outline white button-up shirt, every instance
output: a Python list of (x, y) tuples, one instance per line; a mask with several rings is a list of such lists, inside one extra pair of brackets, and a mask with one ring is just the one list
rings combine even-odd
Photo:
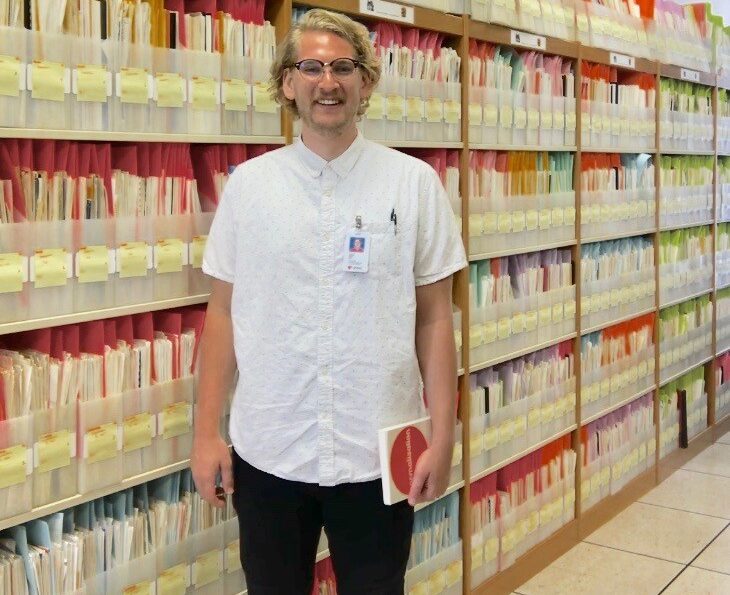
[[(436, 173), (425, 162), (358, 137), (343, 154), (328, 163), (299, 141), (241, 164), (230, 177), (214, 219), (204, 255), (203, 271), (233, 285), (231, 312), (239, 377), (231, 410), (230, 433), (236, 453), (253, 466), (281, 478), (329, 486), (379, 478), (378, 429), (423, 416), (422, 385), (415, 347), (416, 286), (437, 282), (466, 266), (465, 253), (447, 197)], [(345, 271), (347, 235), (356, 231), (356, 217), (371, 240), (367, 273)]]

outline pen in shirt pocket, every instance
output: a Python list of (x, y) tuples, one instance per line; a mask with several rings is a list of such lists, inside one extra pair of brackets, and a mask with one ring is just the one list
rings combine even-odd
[(393, 208), (390, 215), (390, 221), (393, 223), (394, 235), (397, 235), (397, 216), (394, 208)]

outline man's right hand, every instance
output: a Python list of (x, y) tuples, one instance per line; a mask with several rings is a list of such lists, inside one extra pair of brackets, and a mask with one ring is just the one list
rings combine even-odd
[(229, 495), (233, 493), (232, 458), (229, 448), (218, 433), (210, 437), (195, 436), (191, 459), (191, 468), (196, 488), (205, 501), (218, 508), (224, 508), (226, 499), (216, 496), (216, 479), (219, 473), (222, 479), (222, 486), (225, 494)]

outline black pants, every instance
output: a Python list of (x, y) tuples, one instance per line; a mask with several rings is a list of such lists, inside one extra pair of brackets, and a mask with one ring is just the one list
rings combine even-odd
[(316, 552), (322, 527), (326, 532), (339, 595), (402, 595), (413, 526), (413, 510), (406, 501), (389, 507), (383, 504), (381, 480), (328, 487), (284, 480), (256, 469), (240, 458), (234, 451), (233, 456), (234, 484), (233, 502), (238, 515), (240, 532), (240, 553), (249, 595), (311, 595)]

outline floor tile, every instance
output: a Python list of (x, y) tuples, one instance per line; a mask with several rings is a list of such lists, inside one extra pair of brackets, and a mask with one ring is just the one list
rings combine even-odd
[(729, 431), (717, 440), (719, 441), (717, 442), (725, 444), (730, 444), (730, 431)]
[(680, 469), (674, 473), (663, 482), (642, 497), (639, 501), (651, 504), (728, 519), (730, 519), (730, 506), (728, 506), (727, 495), (730, 491), (730, 478), (693, 472)]
[(693, 566), (708, 570), (725, 573), (730, 575), (730, 528), (728, 526), (718, 538), (713, 541), (711, 545), (691, 564)]
[(686, 470), (695, 471), (730, 477), (730, 444), (714, 443), (682, 467)]
[(624, 593), (634, 595), (657, 595), (682, 569), (682, 565), (586, 543), (580, 543), (526, 583), (516, 590), (525, 595), (610, 595)]
[(585, 541), (595, 544), (675, 562), (687, 564), (714, 538), (728, 525), (726, 520), (683, 511), (678, 511), (642, 503), (634, 503), (611, 520), (588, 536)]
[(730, 593), (730, 575), (718, 573), (691, 567), (687, 567), (685, 571), (672, 583), (662, 595), (717, 595)]

